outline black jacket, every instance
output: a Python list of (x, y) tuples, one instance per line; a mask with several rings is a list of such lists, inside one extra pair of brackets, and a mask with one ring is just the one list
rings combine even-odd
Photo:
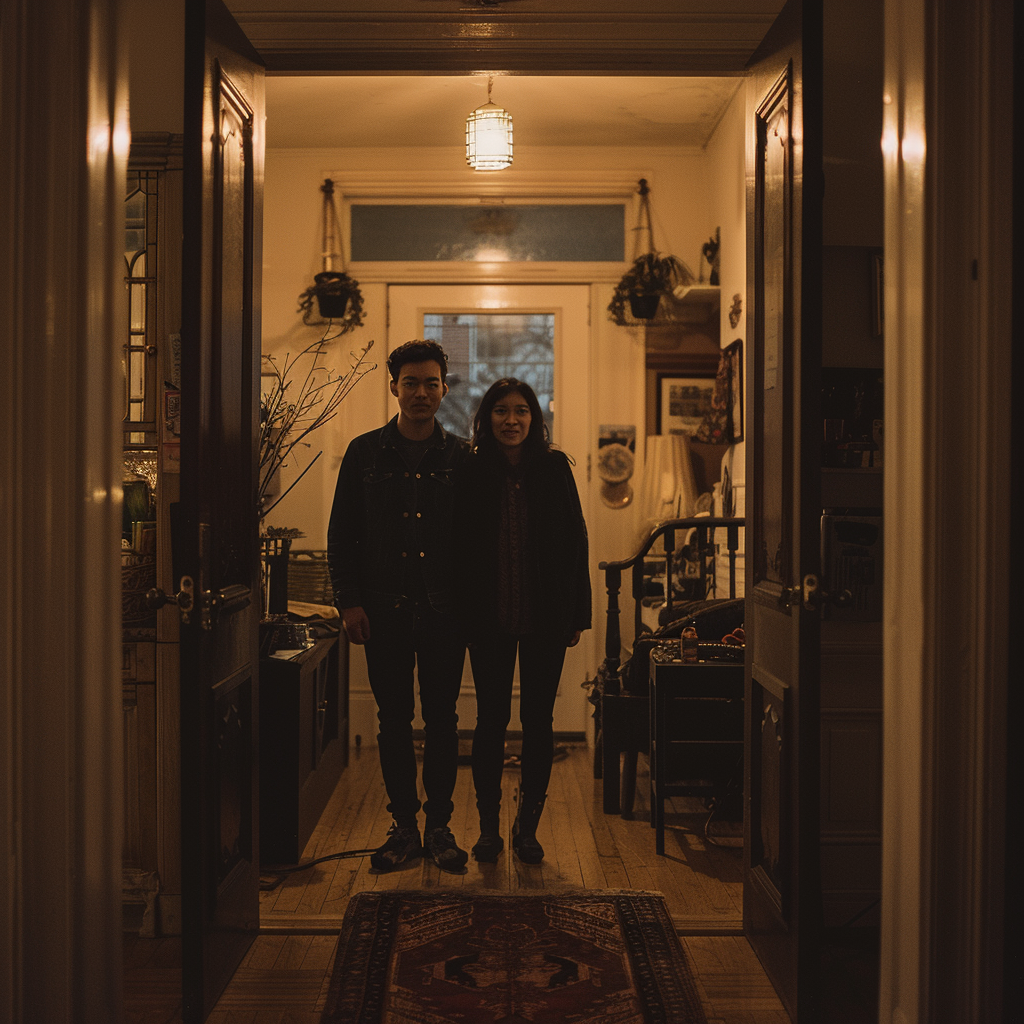
[(335, 603), (340, 608), (360, 606), (368, 609), (389, 606), (408, 595), (409, 572), (421, 572), (423, 585), (433, 609), (443, 613), (451, 611), (452, 532), (454, 473), (468, 454), (468, 443), (435, 423), (434, 435), (415, 472), (410, 472), (395, 443), (398, 438), (397, 415), (385, 426), (356, 437), (349, 445), (339, 472), (328, 532), (328, 562)]
[[(527, 498), (526, 577), (534, 631), (560, 636), (568, 641), (575, 631), (591, 627), (591, 594), (587, 531), (579, 497), (567, 456), (559, 450), (550, 450), (531, 458), (523, 467), (523, 485)], [(489, 456), (474, 452), (468, 457), (458, 475), (456, 503), (457, 567), (456, 602), (469, 642), (499, 629), (497, 604), (499, 536), (504, 465), (502, 455)]]

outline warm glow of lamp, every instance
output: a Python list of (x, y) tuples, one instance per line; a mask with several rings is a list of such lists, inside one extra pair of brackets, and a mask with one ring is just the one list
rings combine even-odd
[(645, 537), (652, 528), (667, 520), (692, 516), (698, 494), (688, 438), (682, 434), (647, 436), (646, 448), (640, 496), (641, 537)]
[(478, 171), (499, 170), (511, 165), (513, 158), (513, 131), (511, 114), (491, 101), (491, 91), (493, 79), (488, 79), (488, 102), (471, 112), (466, 121), (466, 158), (469, 165)]

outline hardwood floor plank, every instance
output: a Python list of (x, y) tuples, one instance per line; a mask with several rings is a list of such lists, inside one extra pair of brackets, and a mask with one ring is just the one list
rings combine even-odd
[[(328, 861), (290, 877), (260, 898), (261, 925), (279, 932), (259, 934), (208, 1021), (212, 1024), (317, 1024), (326, 1000), (342, 919), (352, 894), (359, 891), (434, 888), (458, 888), (504, 892), (555, 890), (573, 887), (655, 890), (664, 893), (675, 927), (706, 934), (685, 934), (681, 939), (692, 966), (709, 1024), (788, 1024), (788, 1018), (745, 938), (732, 933), (740, 922), (742, 891), (740, 856), (733, 850), (711, 846), (704, 841), (702, 816), (684, 804), (673, 803), (674, 824), (665, 837), (669, 856), (658, 857), (648, 818), (647, 777), (639, 772), (635, 821), (603, 814), (601, 784), (592, 775), (592, 754), (584, 745), (570, 745), (565, 757), (556, 762), (538, 835), (548, 854), (540, 865), (524, 865), (511, 853), (510, 843), (519, 779), (519, 768), (507, 767), (502, 780), (501, 831), (507, 845), (495, 865), (482, 865), (470, 859), (465, 875), (446, 874), (422, 859), (397, 872), (372, 874), (368, 856)], [(373, 848), (383, 842), (391, 822), (375, 747), (355, 753), (305, 850), (303, 860), (347, 850)], [(124, 942), (126, 1024), (180, 1024), (180, 939), (130, 940)], [(476, 839), (478, 822), (470, 766), (459, 765), (451, 829), (467, 850)]]
[(337, 935), (313, 935), (306, 951), (305, 957), (301, 965), (302, 970), (329, 971), (333, 963), (337, 947)]
[(275, 969), (282, 970), (302, 969), (305, 958), (310, 946), (313, 936), (305, 935), (293, 935), (285, 937), (285, 942), (274, 965)]

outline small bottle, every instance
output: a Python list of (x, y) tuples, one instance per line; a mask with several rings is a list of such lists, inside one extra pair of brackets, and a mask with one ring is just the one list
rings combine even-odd
[(691, 622), (685, 626), (682, 630), (680, 638), (680, 660), (686, 663), (694, 663), (699, 660), (698, 651), (698, 635), (694, 624)]

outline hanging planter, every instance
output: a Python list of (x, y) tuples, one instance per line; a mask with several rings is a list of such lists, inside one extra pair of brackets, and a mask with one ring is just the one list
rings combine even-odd
[(636, 321), (649, 321), (655, 318), (663, 296), (672, 292), (675, 287), (691, 283), (694, 277), (683, 262), (673, 255), (661, 255), (654, 247), (650, 213), (649, 188), (645, 179), (640, 179), (638, 191), (641, 198), (636, 232), (647, 232), (648, 250), (634, 259), (632, 265), (617, 284), (608, 308), (609, 318), (619, 326), (627, 326)]
[(358, 283), (345, 272), (331, 271), (324, 271), (315, 275), (313, 289), (316, 299), (320, 317), (326, 320), (343, 320), (353, 299), (362, 302)]
[[(324, 195), (323, 270), (314, 276), (314, 283), (299, 296), (299, 308), (304, 324), (315, 326), (330, 321), (341, 335), (363, 324), (363, 301), (358, 282), (343, 270), (334, 270), (334, 261), (342, 259), (336, 250), (337, 220), (333, 200), (334, 187), (332, 179), (326, 179), (320, 189)], [(316, 315), (312, 309), (316, 302)]]

